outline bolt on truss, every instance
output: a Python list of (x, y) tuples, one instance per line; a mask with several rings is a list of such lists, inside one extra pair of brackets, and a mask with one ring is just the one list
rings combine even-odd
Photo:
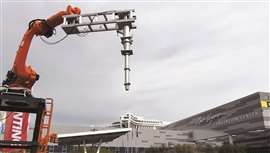
[(117, 11), (113, 10), (115, 11), (109, 11), (96, 13), (76, 15), (72, 15), (64, 16), (64, 21), (62, 27), (66, 34), (77, 34), (95, 32), (111, 31), (115, 31), (120, 34), (121, 34), (121, 41), (123, 48), (120, 53), (124, 56), (124, 65), (125, 79), (124, 83), (125, 87), (125, 90), (129, 90), (129, 87), (131, 83), (129, 81), (129, 74), (130, 70), (129, 65), (129, 55), (133, 55), (132, 44), (132, 38), (131, 29), (135, 29), (136, 27), (134, 23), (136, 19), (135, 12), (134, 10), (125, 10)]

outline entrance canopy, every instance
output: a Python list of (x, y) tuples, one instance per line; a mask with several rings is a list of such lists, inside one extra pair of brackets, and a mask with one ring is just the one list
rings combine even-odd
[(62, 134), (58, 134), (58, 136), (57, 137), (60, 145), (69, 145), (92, 144), (108, 142), (112, 141), (117, 138), (131, 131), (133, 129), (129, 128), (122, 128), (118, 129), (104, 130), (96, 131), (82, 132), (76, 133)]

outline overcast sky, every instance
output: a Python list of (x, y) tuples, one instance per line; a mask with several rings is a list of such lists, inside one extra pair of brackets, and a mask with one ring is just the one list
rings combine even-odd
[[(120, 53), (121, 48), (120, 39), (115, 32), (95, 33), (82, 37), (71, 35), (61, 43), (51, 46), (46, 45), (37, 37), (33, 39), (27, 62), (41, 75), (40, 79), (34, 87), (33, 94), (37, 97), (54, 97), (54, 110), (53, 119), (55, 124), (90, 125), (98, 125), (110, 123), (119, 119), (120, 115), (126, 112), (132, 112), (146, 118), (170, 121), (175, 121), (220, 105), (258, 91), (269, 92), (269, 41), (268, 37), (269, 23), (269, 10), (267, 2), (242, 2), (234, 3), (217, 1), (213, 2), (132, 2), (125, 3), (121, 2), (53, 2), (41, 1), (37, 2), (29, 1), (20, 2), (3, 0), (1, 4), (1, 80), (5, 77), (6, 73), (11, 67), (19, 44), (30, 20), (37, 18), (46, 18), (61, 10), (65, 10), (68, 4), (80, 7), (83, 13), (132, 8), (136, 10), (137, 19), (136, 24), (138, 28), (133, 31), (134, 37), (134, 54), (131, 58), (131, 91), (125, 92), (123, 84), (124, 79), (123, 64), (124, 60)], [(56, 35), (49, 40), (53, 41), (65, 36), (62, 29), (58, 26)]]

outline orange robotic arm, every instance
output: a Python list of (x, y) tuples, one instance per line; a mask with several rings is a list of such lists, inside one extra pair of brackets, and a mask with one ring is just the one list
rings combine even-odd
[(32, 66), (26, 66), (26, 62), (27, 56), (31, 43), (32, 40), (35, 35), (38, 36), (44, 36), (48, 37), (52, 36), (54, 28), (59, 25), (63, 23), (63, 16), (65, 15), (76, 14), (80, 14), (80, 9), (76, 7), (72, 7), (69, 5), (66, 10), (67, 11), (61, 11), (47, 19), (48, 20), (37, 19), (30, 22), (28, 30), (26, 31), (19, 47), (17, 51), (16, 57), (14, 62), (12, 70), (8, 71), (6, 79), (3, 81), (2, 85), (4, 85), (8, 87), (14, 87), (25, 88), (31, 90), (31, 89), (35, 82), (39, 79), (39, 75), (30, 67)]

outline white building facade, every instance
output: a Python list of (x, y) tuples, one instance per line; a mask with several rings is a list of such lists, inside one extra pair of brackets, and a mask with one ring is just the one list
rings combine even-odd
[[(162, 127), (166, 125), (164, 121), (149, 119), (144, 119), (144, 117), (138, 116), (132, 113), (126, 113), (120, 117), (120, 121), (119, 124), (121, 128), (134, 128), (143, 127), (152, 128), (156, 129)], [(117, 121), (116, 123), (118, 123)]]

